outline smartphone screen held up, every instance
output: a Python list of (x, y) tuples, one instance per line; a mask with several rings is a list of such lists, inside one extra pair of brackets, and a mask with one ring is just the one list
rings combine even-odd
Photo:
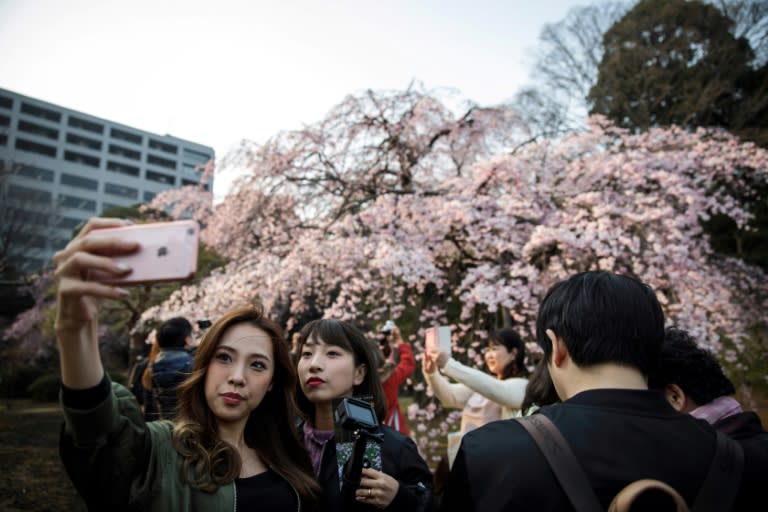
[(129, 274), (117, 277), (108, 273), (91, 270), (85, 279), (123, 286), (190, 280), (196, 273), (199, 238), (199, 227), (196, 221), (190, 220), (181, 221), (161, 222), (95, 230), (88, 234), (88, 238), (116, 238), (138, 242), (141, 248), (134, 253), (112, 257), (115, 262), (124, 264), (133, 269)]
[(431, 327), (426, 330), (425, 337), (425, 349), (429, 352), (441, 351), (451, 355), (451, 339), (450, 326), (439, 326), (437, 327)]

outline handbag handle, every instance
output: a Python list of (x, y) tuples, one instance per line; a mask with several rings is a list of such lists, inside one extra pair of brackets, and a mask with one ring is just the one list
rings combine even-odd
[(690, 512), (686, 503), (679, 493), (672, 487), (658, 480), (650, 479), (642, 479), (634, 481), (623, 488), (613, 499), (608, 509), (608, 512), (630, 512), (633, 503), (637, 497), (649, 490), (659, 490), (669, 495), (673, 500), (675, 504), (677, 512)]

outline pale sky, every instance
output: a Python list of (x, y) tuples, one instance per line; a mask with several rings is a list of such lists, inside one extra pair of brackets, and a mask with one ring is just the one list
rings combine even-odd
[[(598, 2), (586, 0), (393, 0), (276, 0), (268, 1), (252, 0), (0, 0), (0, 87), (92, 115), (160, 134), (168, 134), (212, 146), (220, 158), (243, 138), (263, 142), (273, 134), (317, 121), (347, 95), (367, 89), (404, 89), (415, 79), (428, 88), (452, 88), (462, 98), (487, 106), (507, 100), (527, 81), (532, 62), (531, 54), (543, 24), (561, 21), (572, 7)], [(213, 191), (221, 195), (221, 181)]]

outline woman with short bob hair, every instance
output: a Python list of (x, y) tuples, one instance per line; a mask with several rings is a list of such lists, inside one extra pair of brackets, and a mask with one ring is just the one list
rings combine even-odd
[[(434, 511), (438, 507), (432, 492), (432, 474), (411, 439), (383, 424), (386, 413), (386, 401), (377, 370), (376, 347), (351, 322), (329, 319), (311, 321), (300, 330), (298, 372), (301, 392), (298, 397), (299, 406), (306, 418), (299, 429), (317, 477), (324, 491), (322, 509), (331, 512), (348, 512), (378, 509), (408, 512)], [(345, 465), (351, 456), (353, 443), (343, 437), (346, 432), (335, 423), (334, 409), (343, 397), (361, 397), (369, 404), (378, 419), (381, 442), (372, 441), (366, 444), (366, 454), (372, 467), (362, 468), (362, 477), (358, 486), (351, 490), (342, 487)]]

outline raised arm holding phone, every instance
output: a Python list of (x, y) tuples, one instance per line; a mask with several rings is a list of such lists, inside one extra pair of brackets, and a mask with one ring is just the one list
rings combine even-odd
[[(462, 409), (462, 418), (459, 432), (448, 434), (448, 461), (451, 466), (461, 439), (465, 433), (494, 420), (510, 418), (518, 414), (525, 395), (527, 383), (527, 369), (524, 364), (524, 344), (515, 331), (509, 328), (504, 328), (490, 333), (484, 355), (490, 374), (464, 365), (453, 359), (445, 346), (439, 342), (439, 330), (434, 335), (428, 331), (428, 337), (435, 335), (438, 339), (434, 341), (428, 340), (426, 351), (422, 359), (422, 369), (426, 382), (444, 407)], [(458, 381), (453, 384), (448, 378)]]
[[(245, 306), (229, 311), (208, 329), (196, 352), (191, 376), (180, 385), (178, 421), (145, 421), (133, 393), (121, 385), (110, 382), (102, 364), (98, 342), (98, 300), (121, 299), (129, 293), (116, 282), (129, 283), (139, 270), (130, 263), (141, 261), (142, 241), (122, 236), (123, 230), (111, 231), (109, 236), (89, 236), (99, 230), (131, 226), (124, 220), (95, 218), (54, 258), (58, 288), (55, 326), (61, 362), (64, 427), (60, 440), (60, 455), (69, 476), (90, 510), (241, 510), (261, 508), (284, 511), (305, 510), (315, 503), (319, 488), (313, 478), (311, 464), (292, 426), (297, 414), (293, 397), (297, 378), (281, 328), (265, 316), (259, 307)], [(165, 281), (172, 275), (153, 274), (152, 280)], [(169, 227), (156, 225), (140, 230), (144, 233)], [(165, 254), (174, 244), (162, 242)], [(149, 256), (165, 256), (154, 250)]]

